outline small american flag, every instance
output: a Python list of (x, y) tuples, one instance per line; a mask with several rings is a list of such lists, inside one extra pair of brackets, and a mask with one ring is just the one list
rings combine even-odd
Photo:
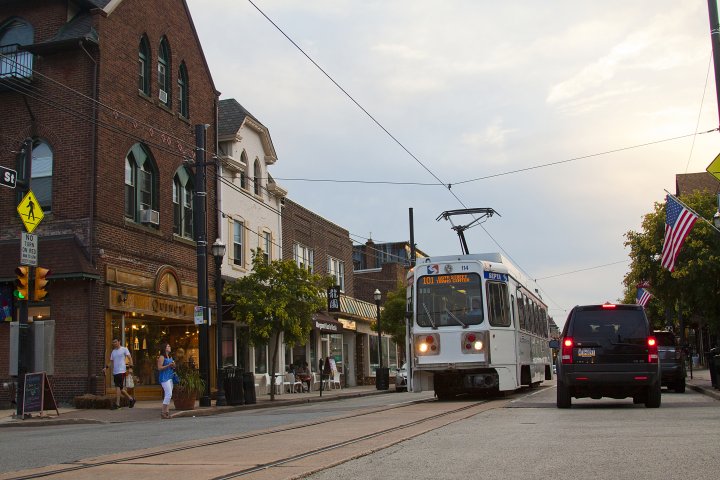
[(636, 303), (641, 306), (646, 307), (649, 302), (652, 295), (644, 288), (638, 288), (637, 292)]
[(671, 195), (667, 195), (666, 200), (666, 216), (665, 235), (662, 252), (661, 265), (671, 272), (674, 270), (674, 265), (680, 250), (687, 236), (697, 220), (697, 216), (681, 204)]

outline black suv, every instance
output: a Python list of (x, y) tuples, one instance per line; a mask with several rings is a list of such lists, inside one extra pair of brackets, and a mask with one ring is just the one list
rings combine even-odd
[(686, 370), (684, 358), (684, 349), (677, 345), (676, 338), (672, 332), (666, 331), (654, 331), (653, 336), (657, 339), (659, 356), (661, 368), (661, 384), (679, 393), (683, 393), (686, 388)]
[(642, 307), (638, 305), (620, 305), (607, 303), (602, 305), (577, 306), (572, 309), (564, 326), (560, 343), (556, 339), (549, 345), (560, 350), (557, 362), (557, 408), (570, 408), (572, 397), (579, 398), (587, 397), (598, 399), (604, 396), (619, 399), (632, 396), (634, 403), (644, 403), (646, 407), (657, 408), (661, 403), (661, 390), (660, 366), (656, 339), (651, 335), (648, 321)]

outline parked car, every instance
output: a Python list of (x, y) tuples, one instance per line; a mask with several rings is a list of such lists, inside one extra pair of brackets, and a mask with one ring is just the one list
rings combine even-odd
[(684, 358), (684, 349), (677, 344), (677, 340), (674, 334), (668, 331), (655, 331), (653, 334), (658, 343), (658, 348), (661, 371), (661, 385), (669, 388), (679, 393), (683, 393), (686, 388), (686, 368)]
[(395, 387), (396, 391), (407, 391), (407, 370), (404, 364), (402, 367), (397, 370), (396, 375), (396, 380)]
[(549, 345), (560, 350), (557, 365), (557, 408), (571, 408), (572, 398), (596, 398), (607, 397), (619, 399), (632, 397), (634, 403), (644, 403), (647, 408), (658, 408), (661, 403), (661, 386), (660, 367), (657, 342), (652, 335), (643, 307), (637, 305), (606, 304), (577, 306), (572, 309), (564, 326), (560, 342), (553, 340)]

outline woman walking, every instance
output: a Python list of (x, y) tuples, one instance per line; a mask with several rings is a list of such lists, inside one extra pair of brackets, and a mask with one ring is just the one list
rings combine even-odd
[(164, 343), (161, 347), (157, 361), (157, 367), (159, 374), (159, 380), (164, 392), (164, 396), (162, 405), (161, 418), (166, 419), (170, 418), (169, 413), (169, 405), (172, 394), (173, 386), (173, 379), (175, 368), (175, 363), (170, 354), (171, 348), (168, 343)]

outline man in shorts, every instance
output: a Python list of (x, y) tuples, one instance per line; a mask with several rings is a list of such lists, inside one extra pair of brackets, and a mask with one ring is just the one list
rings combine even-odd
[[(110, 354), (109, 361), (112, 366), (113, 378), (114, 384), (116, 388), (116, 402), (111, 409), (120, 408), (120, 398), (121, 394), (128, 398), (129, 408), (133, 408), (136, 401), (127, 391), (125, 386), (126, 366), (126, 358), (130, 359), (127, 366), (133, 367), (133, 362), (132, 357), (128, 349), (120, 345), (119, 339), (113, 339), (112, 342), (113, 349)], [(109, 367), (106, 364), (104, 371)]]

